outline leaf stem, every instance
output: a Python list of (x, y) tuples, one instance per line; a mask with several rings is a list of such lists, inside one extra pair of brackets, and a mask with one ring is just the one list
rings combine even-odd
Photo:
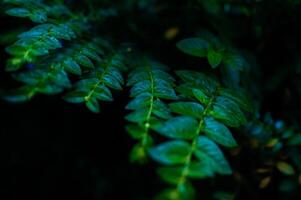
[(189, 169), (191, 164), (193, 155), (197, 147), (197, 140), (202, 130), (204, 124), (204, 120), (213, 104), (215, 100), (216, 96), (218, 92), (218, 89), (217, 89), (214, 94), (209, 101), (209, 102), (206, 106), (202, 114), (194, 137), (191, 143), (191, 148), (189, 153), (184, 164), (183, 170), (182, 170), (180, 178), (176, 186), (176, 190), (180, 193), (183, 188), (184, 184), (186, 183), (187, 177), (189, 173)]
[(148, 73), (150, 78), (151, 84), (151, 96), (149, 108), (148, 112), (144, 125), (144, 131), (145, 131), (141, 140), (141, 144), (144, 149), (146, 150), (147, 148), (148, 137), (149, 133), (150, 123), (150, 119), (153, 111), (154, 101), (154, 80), (153, 75), (150, 68)]

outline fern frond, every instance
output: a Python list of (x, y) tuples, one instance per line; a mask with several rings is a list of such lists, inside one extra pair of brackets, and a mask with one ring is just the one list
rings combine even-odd
[(6, 69), (9, 71), (15, 71), (21, 68), (25, 63), (33, 63), (37, 61), (38, 57), (44, 56), (50, 54), (51, 52), (64, 46), (64, 41), (70, 41), (81, 35), (81, 33), (88, 30), (86, 21), (87, 21), (86, 17), (74, 14), (66, 7), (62, 4), (54, 4), (50, 6), (46, 5), (43, 1), (7, 0), (5, 2), (18, 7), (14, 7), (7, 11), (7, 14), (20, 17), (28, 17), (35, 22), (41, 23), (17, 36), (18, 40), (10, 46), (6, 48), (6, 51), (14, 57), (8, 60)]
[(18, 89), (5, 97), (8, 101), (20, 102), (30, 100), (34, 95), (39, 93), (46, 94), (56, 94), (60, 93), (66, 89), (71, 88), (71, 82), (69, 79), (68, 72), (77, 75), (81, 75), (82, 70), (90, 70), (94, 68), (94, 63), (102, 60), (101, 56), (104, 54), (104, 50), (107, 48), (107, 44), (100, 39), (94, 39), (92, 43), (87, 41), (80, 43), (71, 45), (62, 49), (54, 54), (45, 57), (45, 56), (36, 63), (28, 65), (29, 69), (27, 71), (18, 73), (13, 76), (16, 80), (25, 84), (26, 85)]
[(64, 6), (64, 4), (46, 4), (45, 1), (41, 0), (4, 0), (4, 4), (5, 3), (10, 7), (6, 10), (6, 14), (12, 16), (24, 18), (28, 18), (32, 21), (36, 23), (44, 23), (54, 18), (61, 18), (67, 16), (72, 16), (72, 12), (70, 11), (68, 7)]
[[(103, 61), (101, 56), (107, 51), (113, 50), (105, 41), (98, 39), (92, 39), (90, 42), (84, 39), (83, 32), (89, 32), (88, 21), (88, 17), (81, 14), (74, 14), (61, 2), (36, 1), (14, 0), (6, 0), (5, 2), (12, 8), (7, 11), (7, 14), (19, 17), (27, 17), (40, 24), (25, 32), (19, 35), (17, 41), (12, 45), (6, 48), (6, 51), (14, 57), (8, 60), (6, 69), (9, 71), (16, 71), (25, 66), (30, 66), (22, 72), (15, 74), (14, 78), (26, 85), (18, 89), (10, 95), (8, 95), (4, 98), (11, 101), (25, 101), (31, 99), (36, 93), (51, 94), (57, 94), (72, 87), (68, 73), (76, 75), (80, 75), (85, 72), (81, 78), (81, 82), (77, 84), (75, 91), (88, 92), (83, 98), (89, 108), (95, 112), (99, 111), (98, 104), (94, 97), (94, 92), (97, 88), (90, 88), (86, 85), (86, 88), (78, 87), (87, 79), (99, 79), (96, 85), (101, 85), (108, 78), (108, 74), (107, 70), (111, 70), (115, 79), (121, 76), (116, 68), (114, 72), (110, 68), (122, 65), (121, 61), (116, 58), (112, 58), (111, 64), (109, 60), (110, 56)], [(66, 100), (74, 102), (76, 92), (66, 95)], [(110, 80), (117, 88), (117, 82)], [(89, 88), (93, 92), (89, 92)], [(40, 15), (40, 20), (37, 19)], [(105, 72), (102, 71), (105, 67)]]
[(143, 66), (136, 69), (130, 73), (128, 80), (127, 85), (132, 87), (130, 93), (133, 100), (129, 102), (126, 108), (134, 111), (127, 115), (126, 119), (133, 123), (127, 126), (127, 130), (133, 138), (139, 140), (139, 143), (135, 145), (131, 153), (131, 161), (145, 162), (147, 158), (148, 150), (152, 145), (153, 141), (150, 130), (155, 128), (162, 119), (167, 119), (171, 117), (169, 110), (166, 105), (162, 100), (169, 100), (176, 99), (177, 97), (173, 88), (174, 86), (174, 79), (168, 74), (163, 66), (149, 61), (146, 61)]
[(46, 4), (43, 3), (43, 1), (37, 0), (38, 1), (28, 0), (4, 0), (4, 4), (5, 3), (9, 4), (13, 7), (6, 11), (7, 14), (12, 16), (25, 18), (26, 17), (30, 19), (34, 22), (39, 23), (43, 23), (47, 21), (47, 13)]
[[(76, 83), (73, 91), (68, 94), (63, 98), (70, 103), (83, 103), (93, 112), (98, 113), (100, 109), (98, 101), (111, 101), (113, 100), (111, 92), (109, 88), (116, 90), (122, 90), (122, 86), (124, 83), (123, 77), (120, 71), (124, 71), (126, 69), (124, 65), (123, 58), (122, 54), (117, 53), (110, 56), (108, 56), (103, 60), (99, 61), (95, 69), (90, 72), (82, 77), (81, 80)], [(99, 57), (95, 57), (96, 59)]]
[(251, 110), (251, 104), (243, 98), (228, 89), (224, 88), (216, 81), (199, 72), (187, 71), (178, 71), (177, 74), (183, 82), (178, 88), (183, 100), (170, 104), (170, 108), (172, 112), (179, 115), (170, 119), (156, 127), (156, 131), (162, 135), (173, 140), (158, 145), (150, 149), (150, 154), (153, 159), (166, 166), (159, 169), (159, 175), (166, 181), (175, 187), (163, 192), (158, 199), (194, 199), (193, 187), (188, 179), (196, 178), (200, 179), (210, 177), (217, 173), (226, 175), (232, 173), (231, 167), (216, 143), (229, 148), (237, 146), (236, 142), (227, 126), (234, 127), (238, 127), (244, 125), (246, 121), (245, 115), (241, 109), (241, 107), (247, 110)]
[(61, 93), (65, 89), (71, 87), (71, 83), (68, 76), (66, 72), (59, 67), (55, 65), (50, 65), (46, 67), (46, 66), (25, 72), (14, 75), (15, 79), (25, 84), (25, 85), (18, 89), (5, 96), (6, 100), (14, 102), (20, 102), (27, 101), (34, 97), (38, 93), (51, 95)]
[(12, 45), (6, 48), (6, 50), (9, 54), (13, 56), (8, 62), (6, 70), (10, 71), (15, 71), (21, 68), (23, 64), (28, 63), (32, 63), (37, 61), (37, 57), (48, 55), (50, 51), (62, 48), (63, 44), (62, 40), (70, 40), (76, 38), (76, 34), (73, 22), (63, 23), (57, 25), (48, 23), (39, 25), (26, 32), (23, 33), (18, 36), (19, 40)]

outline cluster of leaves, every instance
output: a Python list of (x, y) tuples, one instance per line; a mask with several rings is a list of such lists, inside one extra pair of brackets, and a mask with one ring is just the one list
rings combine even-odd
[(47, 5), (42, 1), (12, 0), (5, 0), (12, 8), (8, 9), (6, 13), (13, 16), (20, 17), (29, 17), (34, 23), (40, 23), (29, 30), (18, 35), (18, 40), (12, 45), (5, 49), (12, 56), (7, 63), (6, 70), (13, 72), (13, 77), (18, 81), (24, 84), (21, 88), (13, 91), (4, 98), (10, 101), (17, 102), (26, 101), (32, 98), (36, 93), (49, 94), (57, 94), (74, 87), (73, 91), (67, 94), (64, 98), (67, 101), (73, 103), (85, 103), (88, 108), (94, 112), (99, 112), (99, 105), (98, 100), (107, 101), (112, 101), (112, 94), (108, 87), (117, 90), (122, 90), (123, 78), (121, 72), (126, 70), (122, 52), (114, 50), (112, 46), (106, 41), (98, 37), (92, 37), (92, 39), (85, 39), (84, 34), (90, 34), (89, 27), (89, 18), (80, 14), (71, 12), (72, 11), (61, 3), (54, 3)]
[[(139, 67), (134, 68), (128, 75), (127, 86), (131, 86), (130, 95), (133, 99), (128, 104), (126, 108), (133, 111), (125, 117), (131, 123), (127, 126), (127, 130), (133, 138), (139, 140), (131, 152), (131, 160), (144, 163), (149, 156), (165, 166), (159, 168), (158, 172), (161, 178), (174, 186), (162, 192), (157, 198), (162, 199), (194, 199), (195, 193), (189, 179), (194, 178), (200, 179), (214, 176), (216, 173), (223, 174), (232, 174), (231, 167), (216, 143), (231, 148), (238, 145), (227, 126), (232, 127), (239, 127), (245, 124), (246, 120), (244, 112), (252, 111), (250, 103), (242, 92), (224, 88), (215, 80), (202, 73), (190, 71), (176, 71), (181, 83), (176, 88), (175, 79), (167, 73), (167, 67), (147, 59), (142, 59), (138, 63)], [(54, 16), (46, 10), (52, 10), (41, 1), (34, 3), (30, 1), (6, 1), (19, 7), (7, 10), (7, 14), (19, 17), (29, 17), (32, 21), (40, 24), (27, 31), (20, 34), (17, 41), (5, 50), (14, 57), (8, 60), (7, 70), (14, 72), (13, 77), (25, 85), (5, 97), (8, 100), (16, 102), (30, 100), (36, 93), (51, 94), (57, 94), (72, 89), (63, 99), (71, 103), (83, 103), (93, 112), (100, 112), (99, 101), (112, 101), (112, 94), (110, 89), (121, 90), (124, 83), (122, 72), (126, 71), (124, 56), (119, 52), (113, 51), (111, 46), (104, 40), (97, 38), (90, 40), (84, 39), (83, 33), (89, 33), (87, 19), (78, 19), (69, 10), (63, 15)], [(221, 64), (226, 68), (236, 71), (243, 70), (246, 65), (242, 57), (231, 48), (225, 48), (216, 37), (207, 32), (196, 38), (186, 39), (178, 43), (178, 48), (184, 52), (194, 56), (207, 57), (210, 65), (214, 68)], [(153, 131), (170, 140), (157, 145), (152, 135)], [(44, 13), (45, 16), (37, 21), (37, 13)], [(175, 101), (168, 104), (164, 101)], [(61, 16), (64, 20), (58, 20)], [(175, 87), (179, 94), (175, 93)]]
[(243, 71), (247, 71), (250, 67), (248, 62), (240, 51), (234, 48), (230, 45), (225, 42), (220, 41), (216, 36), (211, 33), (207, 31), (202, 31), (197, 34), (197, 37), (189, 38), (182, 40), (177, 43), (177, 47), (183, 52), (189, 55), (201, 58), (207, 58), (209, 65), (214, 69), (220, 66), (220, 69), (223, 74), (223, 80), (227, 86), (232, 87), (239, 87), (241, 80), (240, 76)]
[(244, 111), (250, 111), (252, 107), (247, 99), (240, 96), (238, 92), (228, 88), (224, 88), (216, 81), (201, 73), (192, 71), (176, 71), (182, 83), (177, 88), (180, 100), (176, 102), (169, 104), (171, 110), (176, 116), (157, 126), (156, 131), (160, 134), (172, 140), (165, 142), (154, 147), (150, 151), (150, 155), (157, 161), (166, 166), (159, 169), (159, 175), (166, 181), (174, 186), (174, 188), (168, 189), (159, 195), (158, 199), (193, 199), (194, 192), (189, 179), (199, 179), (211, 177), (215, 174), (227, 175), (232, 173), (231, 168), (219, 147), (216, 143), (228, 148), (232, 148), (237, 146), (236, 142), (227, 126), (232, 127), (240, 127), (246, 123)]
[[(113, 101), (112, 94), (109, 88), (116, 90), (122, 90), (122, 86), (124, 83), (123, 77), (120, 71), (124, 71), (127, 69), (123, 63), (123, 59), (122, 55), (117, 53), (118, 54), (114, 54), (99, 62), (97, 67), (81, 78), (81, 80), (74, 84), (75, 89), (64, 97), (66, 101), (73, 103), (83, 103), (93, 112), (99, 113), (99, 105), (98, 100), (105, 101)], [(87, 62), (88, 65), (93, 66), (92, 63)]]
[(138, 144), (134, 146), (131, 155), (131, 160), (134, 161), (145, 162), (148, 156), (147, 156), (149, 149), (153, 144), (153, 139), (149, 131), (153, 129), (160, 123), (160, 120), (165, 120), (171, 117), (170, 111), (166, 105), (162, 100), (172, 100), (177, 98), (174, 89), (174, 78), (169, 75), (166, 71), (166, 67), (158, 63), (147, 61), (145, 63), (141, 63), (143, 67), (139, 67), (130, 73), (128, 78), (127, 85), (132, 87), (129, 95), (134, 99), (129, 102), (126, 108), (134, 111), (126, 116), (127, 120), (135, 124), (131, 124), (127, 126), (127, 130), (132, 137), (139, 140)]
[(249, 124), (246, 128), (250, 138), (251, 138), (249, 146), (260, 155), (262, 162), (255, 171), (260, 174), (260, 180), (259, 187), (263, 189), (267, 187), (271, 184), (272, 180), (276, 175), (275, 171), (279, 171), (284, 177), (278, 187), (280, 191), (285, 192), (293, 192), (301, 183), (301, 157), (300, 155), (301, 133), (297, 131), (295, 127), (288, 127), (283, 120), (273, 120), (270, 113), (266, 113), (262, 121), (256, 120)]
[(184, 39), (177, 44), (177, 47), (182, 51), (187, 54), (201, 58), (206, 57), (211, 67), (215, 68), (221, 65), (227, 68), (234, 70), (242, 71), (247, 67), (247, 63), (237, 50), (225, 45), (215, 36), (211, 32), (203, 31), (198, 34), (198, 37)]

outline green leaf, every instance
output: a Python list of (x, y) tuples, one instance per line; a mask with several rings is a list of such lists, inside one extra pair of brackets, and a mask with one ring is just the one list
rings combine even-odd
[(185, 116), (178, 116), (180, 117), (175, 117), (171, 119), (168, 120), (164, 123), (158, 128), (157, 129), (158, 132), (163, 135), (170, 138), (181, 139), (191, 139), (197, 134), (196, 132), (198, 128), (198, 124), (197, 120), (191, 117)]
[(156, 97), (160, 99), (177, 99), (177, 97), (173, 88), (174, 83), (174, 79), (168, 74), (161, 69), (156, 67), (151, 67), (152, 66), (148, 61), (147, 64), (150, 64), (150, 67), (142, 67), (138, 68), (131, 73), (130, 72), (129, 79), (126, 85), (133, 86), (130, 92), (132, 97), (139, 95), (141, 93), (147, 92)]
[(201, 161), (210, 159), (212, 164), (213, 169), (214, 169), (221, 174), (230, 174), (233, 172), (232, 171), (228, 163), (219, 147), (211, 140), (204, 136), (199, 136), (197, 142), (197, 150), (196, 154)]
[(44, 42), (43, 46), (44, 48), (49, 49), (54, 49), (61, 48), (62, 46), (58, 39), (55, 38), (55, 37), (49, 36), (51, 37), (47, 37), (42, 40), (43, 44)]
[(151, 97), (152, 98), (150, 93), (142, 93), (137, 96), (137, 97), (132, 100), (127, 104), (126, 109), (134, 110), (144, 108), (150, 105), (151, 101)]
[(98, 78), (92, 77), (90, 78), (84, 78), (76, 83), (76, 87), (80, 89), (81, 90), (85, 90), (89, 91), (96, 86), (99, 82)]
[(212, 68), (216, 68), (219, 64), (220, 65), (221, 62), (223, 58), (223, 55), (220, 53), (212, 49), (209, 49), (207, 57), (208, 61)]
[(147, 119), (148, 113), (149, 112), (148, 109), (139, 109), (141, 110), (137, 110), (129, 114), (125, 117), (125, 119), (131, 122), (136, 123), (142, 124)]
[(204, 131), (207, 136), (211, 139), (220, 144), (227, 147), (236, 147), (237, 145), (237, 144), (231, 133), (226, 126), (221, 123), (218, 122), (212, 118), (208, 117), (206, 117), (204, 121), (205, 121), (205, 126)]
[(12, 45), (7, 47), (5, 48), (7, 49), (5, 49), (7, 53), (12, 54), (10, 55), (22, 56), (26, 50), (26, 47), (16, 45)]
[(137, 96), (142, 93), (148, 92), (151, 93), (151, 82), (148, 80), (144, 80), (146, 81), (139, 82), (134, 85), (131, 89), (130, 92), (130, 96), (133, 97)]
[(19, 103), (27, 101), (31, 99), (33, 92), (35, 88), (32, 86), (26, 85), (28, 86), (24, 86), (6, 94), (3, 98), (4, 99), (7, 101), (15, 103)]
[(189, 153), (191, 149), (191, 146), (187, 142), (179, 140), (175, 140), (173, 141), (169, 141), (154, 147), (149, 150), (150, 156), (156, 161), (166, 165), (183, 164), (186, 160)]
[(61, 87), (57, 86), (58, 85), (43, 83), (45, 84), (42, 84), (38, 86), (37, 86), (36, 90), (37, 89), (39, 93), (50, 95), (53, 95), (61, 93), (64, 90)]
[(126, 128), (127, 132), (133, 137), (131, 138), (137, 139), (141, 139), (145, 133), (145, 128), (142, 127), (137, 125), (131, 124), (129, 125), (127, 125)]
[[(211, 177), (214, 175), (214, 171), (210, 168), (212, 166), (204, 165), (201, 161), (197, 162), (194, 162), (194, 161), (190, 163), (187, 177), (192, 178), (201, 179)], [(168, 183), (173, 184), (178, 184), (182, 175), (183, 171), (183, 166), (169, 166), (167, 167), (162, 167), (158, 169), (158, 173), (161, 178)]]
[(247, 63), (245, 59), (240, 55), (230, 52), (229, 52), (224, 55), (224, 59), (223, 59), (225, 66), (235, 70), (241, 71), (245, 69), (247, 67)]
[(180, 180), (182, 174), (183, 168), (184, 167), (175, 166), (177, 167), (174, 166), (170, 167), (160, 167), (157, 172), (162, 179), (168, 183), (173, 184), (177, 184)]
[(45, 23), (47, 20), (47, 13), (45, 11), (39, 10), (40, 11), (35, 11), (31, 14), (33, 15), (30, 15), (30, 19), (34, 22), (39, 23)]
[(71, 92), (64, 97), (64, 100), (68, 101), (66, 102), (75, 103), (81, 103), (85, 102), (85, 98), (84, 98), (86, 94), (85, 92), (79, 91), (75, 91)]
[(209, 46), (209, 43), (206, 41), (200, 38), (187, 38), (189, 39), (185, 39), (177, 43), (177, 47), (183, 52), (189, 55), (200, 57), (205, 57), (207, 54), (207, 50)]
[(177, 103), (173, 103), (169, 104), (171, 111), (175, 113), (183, 115), (190, 116), (200, 119), (203, 116), (204, 108), (202, 105), (194, 102), (175, 102)]
[[(47, 47), (38, 47), (40, 48), (36, 48), (31, 50), (31, 54), (35, 56), (41, 56), (49, 54), (49, 50), (47, 49), (45, 48)], [(51, 49), (50, 48), (54, 49), (57, 48), (61, 48), (61, 45), (59, 43), (56, 43), (52, 45), (51, 43), (47, 48)], [(54, 42), (56, 42), (55, 40)], [(46, 43), (45, 44), (46, 46)]]
[(81, 75), (82, 71), (81, 73), (81, 69), (80, 66), (71, 58), (66, 59), (63, 63), (63, 68), (67, 71), (74, 74), (79, 75)]
[(219, 91), (219, 93), (220, 95), (230, 99), (235, 102), (243, 109), (246, 111), (251, 112), (253, 111), (253, 106), (251, 100), (249, 99), (247, 94), (242, 90), (237, 89), (235, 90), (227, 88), (221, 88)]
[(81, 65), (88, 68), (93, 69), (94, 67), (94, 65), (90, 59), (86, 56), (80, 53), (78, 53), (78, 54), (74, 56), (74, 60)]
[(153, 105), (153, 109), (152, 113), (156, 116), (163, 119), (167, 119), (171, 118), (170, 110), (168, 108), (163, 102), (158, 99), (156, 100), (155, 100)]
[[(147, 162), (148, 158), (148, 154), (147, 149), (149, 148), (146, 148), (139, 143), (134, 146), (130, 154), (130, 161), (133, 162), (137, 162), (141, 164), (143, 164)], [(147, 137), (147, 147), (152, 145), (153, 142), (151, 138), (149, 137)]]
[(59, 86), (66, 88), (71, 88), (72, 85), (66, 72), (62, 70), (58, 70), (54, 72), (51, 74), (47, 76), (49, 76), (49, 80), (53, 81), (53, 82)]
[(96, 61), (100, 62), (102, 60), (98, 54), (92, 49), (87, 48), (83, 48), (82, 50), (81, 48), (81, 52), (86, 56)]
[(94, 88), (92, 96), (99, 100), (104, 101), (112, 101), (113, 99), (111, 91), (104, 85), (99, 85), (95, 88)]
[(210, 100), (210, 98), (203, 92), (201, 91), (203, 90), (196, 89), (192, 89), (193, 94), (197, 100), (198, 100), (202, 103), (206, 105), (209, 104)]
[(217, 89), (219, 85), (219, 83), (213, 79), (206, 75), (202, 73), (194, 71), (183, 70), (177, 71), (176, 72), (176, 73), (185, 84), (190, 86), (192, 90), (194, 88), (202, 90), (207, 96), (212, 96)]
[(115, 81), (116, 79), (120, 85), (123, 85), (124, 84), (124, 80), (122, 74), (118, 68), (114, 67), (108, 67), (107, 70), (107, 74), (113, 77), (114, 77)]
[(156, 196), (154, 200), (191, 200), (195, 199), (195, 191), (192, 185), (187, 182), (186, 184), (182, 184), (180, 188), (179, 189), (175, 188), (171, 188), (163, 190), (160, 194)]
[(214, 171), (211, 166), (206, 163), (204, 162), (206, 161), (200, 161), (196, 162), (194, 161), (190, 163), (188, 174), (188, 177), (193, 178), (201, 179), (206, 178), (213, 177), (214, 175)]
[(24, 8), (13, 8), (11, 9), (6, 11), (6, 14), (13, 16), (20, 17), (26, 17), (31, 15), (31, 13), (28, 9)]
[(112, 88), (113, 89), (118, 90), (122, 90), (122, 87), (119, 82), (116, 78), (108, 74), (107, 74), (103, 77), (103, 81), (107, 86)]
[(95, 113), (99, 113), (100, 111), (99, 104), (97, 100), (93, 98), (90, 99), (90, 100), (86, 102), (86, 105), (89, 110)]
[(212, 117), (221, 121), (228, 126), (233, 127), (238, 127), (245, 124), (247, 120), (237, 104), (233, 101), (229, 99), (224, 97), (218, 96), (216, 99), (216, 100), (213, 105), (213, 110), (209, 113)]
[(160, 80), (161, 81), (156, 80), (154, 84), (154, 96), (160, 98), (166, 99), (170, 99), (172, 100), (177, 99), (175, 92), (172, 87), (168, 82)]

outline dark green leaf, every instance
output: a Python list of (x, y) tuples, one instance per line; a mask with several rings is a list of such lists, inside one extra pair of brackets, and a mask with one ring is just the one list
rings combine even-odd
[(155, 100), (153, 106), (153, 111), (152, 111), (154, 115), (158, 117), (163, 119), (167, 119), (171, 118), (170, 110), (167, 107), (163, 102), (159, 100)]
[(141, 109), (136, 111), (135, 111), (129, 114), (125, 117), (126, 119), (127, 120), (131, 122), (138, 123), (142, 124), (146, 119), (148, 115), (149, 110), (147, 109)]
[(204, 136), (199, 136), (197, 142), (197, 146), (199, 153), (197, 153), (201, 161), (204, 159), (206, 160), (210, 159), (212, 162), (212, 167), (218, 172), (222, 174), (230, 174), (233, 172), (232, 171), (228, 163), (219, 147), (211, 140)]
[(26, 17), (31, 15), (31, 14), (29, 10), (25, 8), (13, 8), (11, 9), (6, 11), (7, 14), (12, 16), (21, 17)]
[(130, 101), (126, 107), (126, 109), (129, 109), (134, 110), (144, 108), (148, 106), (150, 106), (151, 101), (151, 97), (152, 98), (150, 93), (142, 93), (140, 94), (132, 100)]
[(206, 105), (209, 104), (210, 100), (210, 98), (200, 90), (198, 89), (192, 89), (192, 91), (195, 97), (196, 98), (202, 103)]
[(177, 103), (173, 103), (169, 104), (170, 108), (172, 112), (177, 113), (182, 115), (191, 116), (197, 118), (201, 118), (203, 116), (204, 108), (202, 105), (194, 102), (175, 102)]
[(145, 133), (145, 128), (141, 127), (140, 126), (131, 124), (132, 125), (127, 125), (126, 128), (127, 132), (135, 139), (141, 139)]
[(75, 92), (71, 92), (64, 97), (64, 100), (68, 101), (66, 102), (75, 103), (81, 103), (85, 102), (85, 98), (84, 98), (86, 95), (86, 93), (81, 91), (73, 91)]
[(208, 61), (212, 68), (215, 68), (221, 63), (223, 56), (222, 54), (212, 49), (209, 49), (207, 57)]
[(69, 58), (67, 59), (63, 62), (63, 66), (65, 70), (69, 72), (77, 75), (81, 75), (81, 69), (80, 67), (73, 59)]
[(183, 52), (190, 55), (200, 57), (205, 57), (207, 54), (207, 50), (209, 46), (208, 42), (200, 38), (187, 38), (189, 39), (185, 39), (177, 43), (177, 47)]
[(92, 98), (93, 99), (91, 99), (88, 101), (86, 103), (87, 108), (91, 111), (95, 113), (99, 113), (100, 111), (99, 104), (97, 100)]
[(205, 121), (205, 126), (204, 130), (207, 136), (211, 139), (220, 144), (224, 146), (230, 147), (234, 147), (238, 145), (237, 144), (233, 137), (231, 133), (226, 126), (221, 123), (220, 123), (209, 117), (206, 117), (204, 121)]
[(150, 149), (149, 153), (153, 159), (163, 164), (168, 165), (179, 164), (183, 164), (186, 160), (191, 148), (188, 142), (177, 140), (173, 140), (175, 141), (164, 142), (166, 143), (161, 144)]
[(191, 117), (185, 116), (180, 116), (178, 117), (177, 117), (170, 119), (160, 126), (157, 130), (159, 133), (165, 136), (170, 138), (181, 139), (191, 139), (197, 134), (196, 132), (198, 128), (198, 124), (197, 120)]
[(213, 109), (210, 113), (211, 116), (221, 121), (227, 125), (231, 127), (238, 127), (245, 124), (247, 120), (237, 104), (233, 101), (227, 98), (219, 96), (219, 97), (216, 98), (216, 100), (213, 105)]

